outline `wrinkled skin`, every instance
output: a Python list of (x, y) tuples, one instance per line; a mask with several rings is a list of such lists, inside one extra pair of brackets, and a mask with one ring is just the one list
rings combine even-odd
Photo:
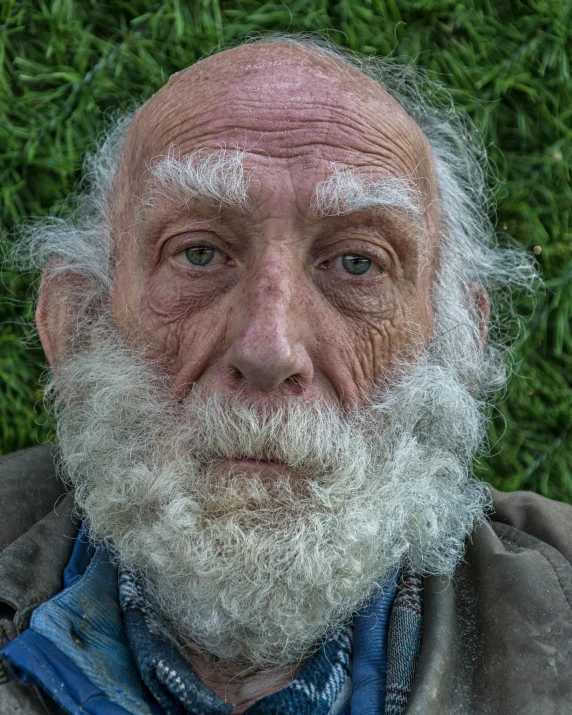
[[(184, 396), (195, 382), (218, 391), (242, 394), (266, 406), (286, 395), (310, 402), (322, 398), (353, 406), (366, 398), (374, 382), (388, 378), (396, 360), (415, 354), (431, 338), (433, 327), (432, 290), (438, 245), (438, 206), (429, 145), (419, 127), (381, 87), (355, 70), (299, 47), (274, 43), (239, 48), (212, 56), (176, 75), (140, 109), (129, 130), (114, 195), (114, 234), (118, 266), (111, 310), (121, 333), (163, 361), (175, 399)], [(245, 166), (250, 176), (248, 208), (208, 206), (194, 199), (181, 206), (168, 199), (155, 201), (153, 208), (138, 221), (137, 202), (145, 194), (150, 162), (174, 146), (182, 157), (199, 148), (238, 147), (246, 152)], [(333, 164), (354, 169), (372, 178), (409, 177), (422, 193), (426, 209), (421, 219), (387, 214), (378, 209), (322, 219), (310, 208), (316, 185), (327, 177)], [(204, 680), (241, 713), (257, 699), (285, 685), (295, 672), (243, 675), (233, 679), (210, 669), (207, 661), (192, 657)], [(48, 358), (55, 364), (65, 350), (65, 286), (60, 281), (43, 287), (38, 312), (38, 326)], [(216, 260), (202, 268), (189, 263), (184, 249), (204, 243), (216, 249)], [(360, 254), (372, 259), (372, 268), (365, 275), (352, 275), (343, 269), (341, 255)]]
[[(314, 187), (328, 175), (331, 164), (361, 168), (371, 177), (415, 177), (428, 203), (435, 200), (427, 142), (416, 124), (381, 88), (358, 73), (310, 55), (307, 51), (279, 44), (241, 48), (211, 57), (177, 75), (142, 108), (129, 133), (116, 208), (119, 268), (112, 308), (119, 325), (165, 359), (176, 392), (185, 392), (194, 381), (225, 392), (243, 388), (258, 400), (278, 391), (312, 399), (319, 395), (354, 403), (394, 359), (408, 349), (412, 324), (420, 327), (421, 338), (427, 340), (432, 328), (431, 272), (417, 247), (420, 230), (411, 219), (383, 216), (379, 210), (359, 212), (351, 216), (319, 218), (310, 210)], [(198, 148), (238, 147), (247, 151), (246, 167), (251, 176), (248, 209), (209, 207), (194, 200), (185, 207), (161, 201), (136, 229), (133, 196), (142, 196), (150, 159), (167, 153), (173, 143), (183, 156)], [(204, 239), (221, 252), (220, 263), (195, 268), (186, 260), (184, 249)], [(366, 276), (351, 276), (333, 261), (343, 252), (372, 255), (377, 262)], [(435, 209), (425, 215), (425, 241), (434, 234)]]

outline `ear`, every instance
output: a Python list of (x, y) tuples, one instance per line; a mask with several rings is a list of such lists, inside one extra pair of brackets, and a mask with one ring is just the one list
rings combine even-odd
[(467, 286), (467, 291), (471, 305), (473, 305), (479, 321), (479, 330), (483, 348), (487, 345), (488, 333), (490, 310), (490, 304), (488, 295), (483, 285), (479, 283), (472, 283)]
[(65, 353), (66, 348), (70, 345), (77, 331), (78, 325), (78, 312), (77, 307), (80, 294), (84, 296), (87, 289), (87, 279), (71, 270), (58, 270), (58, 265), (52, 263), (47, 266), (43, 273), (35, 315), (35, 319), (38, 332), (47, 360), (52, 367), (56, 366)]

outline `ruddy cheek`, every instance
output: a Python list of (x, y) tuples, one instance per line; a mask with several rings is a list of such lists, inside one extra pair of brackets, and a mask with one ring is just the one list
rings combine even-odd
[(179, 280), (156, 279), (150, 282), (145, 298), (144, 312), (146, 319), (148, 340), (153, 342), (157, 355), (167, 361), (174, 375), (174, 389), (180, 390), (197, 380), (219, 360), (223, 354), (228, 320), (235, 299), (233, 290), (222, 290), (215, 279), (211, 281), (201, 278), (197, 280), (185, 279), (182, 285)]
[(367, 398), (376, 383), (390, 379), (401, 360), (411, 359), (421, 348), (424, 338), (420, 333), (421, 325), (416, 328), (409, 314), (398, 304), (394, 304), (391, 311), (391, 318), (381, 318), (377, 315), (354, 315), (352, 319), (330, 320), (329, 324), (332, 328), (328, 334), (324, 334), (321, 344), (322, 362), (324, 369), (342, 401), (348, 404), (353, 404)]
[(351, 360), (355, 378), (361, 388), (371, 389), (372, 384), (383, 378), (391, 368), (395, 361), (397, 346), (399, 342), (400, 331), (395, 321), (385, 320), (378, 324), (369, 327), (360, 338)]
[(170, 316), (168, 320), (163, 316), (151, 310), (146, 311), (142, 326), (141, 339), (151, 356), (159, 360), (167, 374), (172, 377), (174, 390), (181, 385), (196, 381), (208, 367), (215, 363), (220, 356), (225, 333), (225, 323), (219, 311), (212, 309), (186, 315)]

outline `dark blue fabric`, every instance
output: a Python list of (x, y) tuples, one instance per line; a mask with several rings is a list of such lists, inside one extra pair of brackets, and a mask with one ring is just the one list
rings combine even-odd
[(387, 638), (391, 609), (397, 589), (397, 574), (393, 579), (389, 580), (380, 593), (365, 610), (354, 619), (353, 653), (351, 715), (383, 715), (385, 707), (385, 698), (387, 671)]
[(273, 715), (278, 712), (282, 715), (328, 715), (341, 693), (346, 680), (350, 676), (349, 667), (351, 648), (351, 641), (346, 628), (324, 644), (306, 663), (293, 681), (284, 688), (258, 701), (246, 711), (246, 715)]
[[(83, 576), (78, 579), (70, 567), (70, 580), (73, 584), (34, 610), (29, 629), (8, 644), (2, 652), (19, 677), (32, 680), (42, 687), (69, 713), (88, 713), (92, 715), (118, 714), (149, 715), (159, 711), (151, 702), (137, 671), (124, 631), (117, 595), (117, 570), (103, 547), (98, 547)], [(84, 568), (85, 559), (80, 552), (85, 546), (83, 539), (75, 554), (73, 570)]]
[(190, 712), (203, 713), (210, 715), (231, 715), (234, 706), (225, 704), (211, 689), (204, 685), (189, 661), (165, 636), (159, 623), (149, 623), (154, 614), (148, 610), (146, 602), (142, 600), (133, 578), (128, 576), (122, 569), (119, 580), (119, 594), (126, 635), (140, 676), (165, 715), (184, 715)]
[(67, 588), (79, 580), (84, 574), (95, 552), (94, 548), (89, 542), (85, 534), (85, 528), (83, 524), (79, 529), (70, 559), (63, 573), (63, 578), (64, 588)]
[(417, 574), (409, 571), (404, 573), (401, 579), (396, 597), (393, 604), (388, 633), (387, 666), (387, 679), (385, 705), (385, 715), (401, 715), (405, 712), (414, 680), (417, 662), (420, 651), (423, 627), (423, 579)]
[(77, 667), (55, 646), (46, 638), (28, 629), (4, 647), (2, 653), (7, 659), (14, 674), (22, 683), (38, 683), (49, 695), (54, 700), (71, 715), (131, 715), (124, 708), (111, 702), (106, 694), (93, 685)]

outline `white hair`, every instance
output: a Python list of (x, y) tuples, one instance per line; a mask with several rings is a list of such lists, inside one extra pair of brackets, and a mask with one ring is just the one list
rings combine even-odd
[[(244, 166), (246, 151), (236, 148), (224, 148), (212, 151), (196, 150), (183, 157), (177, 156), (173, 147), (167, 156), (157, 158), (151, 166), (145, 195), (140, 202), (140, 211), (144, 214), (155, 206), (158, 198), (165, 199), (184, 206), (193, 198), (214, 206), (233, 206), (239, 208), (248, 208), (248, 190), (251, 178)], [(329, 176), (317, 185), (311, 201), (311, 209), (319, 217), (343, 215), (368, 208), (379, 207), (393, 212), (409, 214), (419, 217), (423, 212), (421, 192), (409, 180), (395, 177), (374, 179), (333, 164)]]
[(248, 203), (248, 187), (250, 178), (244, 168), (244, 151), (234, 148), (223, 148), (213, 151), (196, 150), (183, 157), (178, 156), (173, 147), (167, 156), (161, 157), (151, 166), (146, 195), (142, 203), (145, 210), (149, 210), (160, 196), (185, 204), (193, 198), (199, 198), (203, 202), (220, 206), (230, 205), (244, 208)]
[(337, 216), (347, 214), (367, 208), (378, 207), (386, 209), (392, 212), (409, 214), (415, 217), (422, 215), (423, 209), (420, 192), (408, 179), (389, 177), (382, 179), (369, 179), (345, 168), (333, 166), (331, 172), (327, 178), (318, 184), (312, 202), (312, 207), (315, 213), (320, 216)]

